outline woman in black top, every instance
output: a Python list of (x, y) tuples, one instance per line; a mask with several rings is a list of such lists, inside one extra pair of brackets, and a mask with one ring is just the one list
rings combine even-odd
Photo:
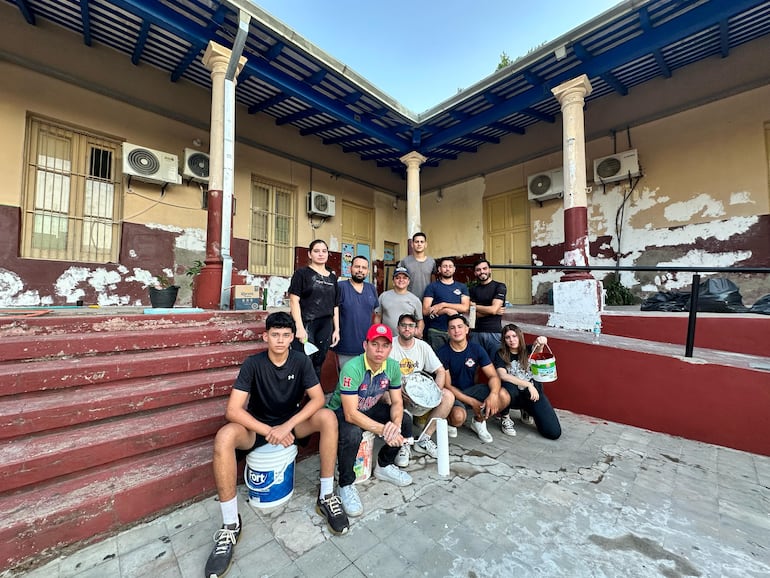
[(339, 341), (339, 295), (336, 274), (325, 266), (328, 260), (328, 248), (324, 240), (315, 240), (309, 245), (308, 256), (310, 261), (309, 265), (296, 270), (291, 279), (289, 290), (291, 316), (297, 325), (296, 337), (293, 348), (303, 350), (303, 344), (308, 341), (317, 347), (318, 351), (310, 357), (320, 383), (321, 369), (329, 348), (335, 346)]

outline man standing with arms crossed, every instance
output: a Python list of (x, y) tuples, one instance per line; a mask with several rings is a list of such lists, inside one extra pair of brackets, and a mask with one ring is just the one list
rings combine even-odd
[(466, 284), (454, 281), (455, 266), (453, 258), (444, 257), (438, 260), (438, 269), (439, 279), (429, 284), (425, 291), (422, 314), (426, 320), (427, 332), (426, 339), (435, 352), (448, 342), (447, 323), (450, 316), (457, 314), (467, 315), (470, 308), (470, 299)]
[(354, 357), (363, 353), (363, 343), (368, 329), (374, 323), (379, 323), (379, 314), (375, 314), (375, 309), (378, 305), (378, 299), (375, 287), (366, 281), (369, 269), (369, 263), (366, 257), (359, 255), (352, 259), (350, 270), (350, 279), (338, 282), (339, 296), (340, 340), (335, 349), (338, 359), (338, 367), (342, 368), (345, 363)]
[(416, 295), (419, 299), (423, 298), (426, 287), (431, 283), (436, 270), (436, 263), (434, 259), (426, 255), (427, 238), (424, 232), (417, 232), (412, 237), (412, 254), (401, 260), (399, 267), (405, 267), (409, 272), (410, 278), (409, 291)]
[(500, 347), (500, 339), (502, 324), (502, 315), (505, 310), (505, 304), (507, 292), (507, 288), (505, 284), (492, 279), (490, 263), (485, 258), (476, 262), (474, 266), (474, 274), (479, 283), (469, 289), (471, 302), (476, 305), (476, 319), (475, 328), (471, 331), (470, 340), (482, 346), (493, 361)]

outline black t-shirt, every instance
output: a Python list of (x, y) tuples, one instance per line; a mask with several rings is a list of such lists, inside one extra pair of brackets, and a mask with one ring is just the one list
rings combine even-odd
[[(471, 301), (478, 305), (491, 306), (494, 299), (501, 299), (505, 304), (507, 292), (506, 284), (493, 280), (485, 285), (478, 284), (469, 288)], [(482, 332), (500, 333), (502, 326), (502, 315), (490, 315), (481, 317), (477, 316), (476, 320), (475, 331)]]
[(292, 276), (288, 292), (299, 297), (302, 322), (306, 323), (320, 318), (333, 316), (333, 308), (339, 304), (339, 293), (336, 274), (332, 271), (328, 271), (328, 275), (321, 275), (309, 267), (304, 267), (296, 270)]
[(251, 356), (249, 356), (242, 365), (233, 388), (250, 394), (247, 411), (258, 420), (271, 426), (276, 426), (282, 424), (299, 411), (299, 406), (305, 394), (306, 390), (318, 384), (318, 379), (309, 357), (295, 350), (289, 350), (288, 358), (281, 368), (277, 366), (270, 360), (267, 350)]

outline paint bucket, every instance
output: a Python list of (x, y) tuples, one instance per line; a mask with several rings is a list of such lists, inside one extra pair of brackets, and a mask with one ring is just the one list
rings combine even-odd
[(294, 490), (294, 472), (297, 449), (296, 445), (285, 446), (268, 444), (256, 448), (247, 455), (244, 477), (248, 491), (250, 505), (255, 508), (269, 508), (282, 505), (289, 500)]
[(442, 395), (441, 390), (430, 376), (420, 372), (417, 372), (404, 376), (402, 389), (406, 408), (413, 416), (419, 417), (424, 415), (440, 404)]
[(372, 460), (375, 435), (369, 431), (364, 431), (355, 460), (353, 468), (356, 476), (354, 483), (360, 483), (368, 480), (371, 475), (372, 469)]
[(531, 354), (529, 358), (530, 370), (535, 380), (543, 383), (557, 381), (556, 361), (550, 348), (546, 343), (547, 353), (545, 350)]

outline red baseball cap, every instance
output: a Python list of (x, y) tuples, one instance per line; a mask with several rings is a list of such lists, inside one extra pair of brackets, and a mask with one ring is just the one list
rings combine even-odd
[(366, 341), (371, 341), (379, 337), (384, 337), (388, 340), (391, 344), (393, 340), (392, 330), (387, 326), (383, 324), (376, 324), (371, 326), (367, 332), (366, 337)]

